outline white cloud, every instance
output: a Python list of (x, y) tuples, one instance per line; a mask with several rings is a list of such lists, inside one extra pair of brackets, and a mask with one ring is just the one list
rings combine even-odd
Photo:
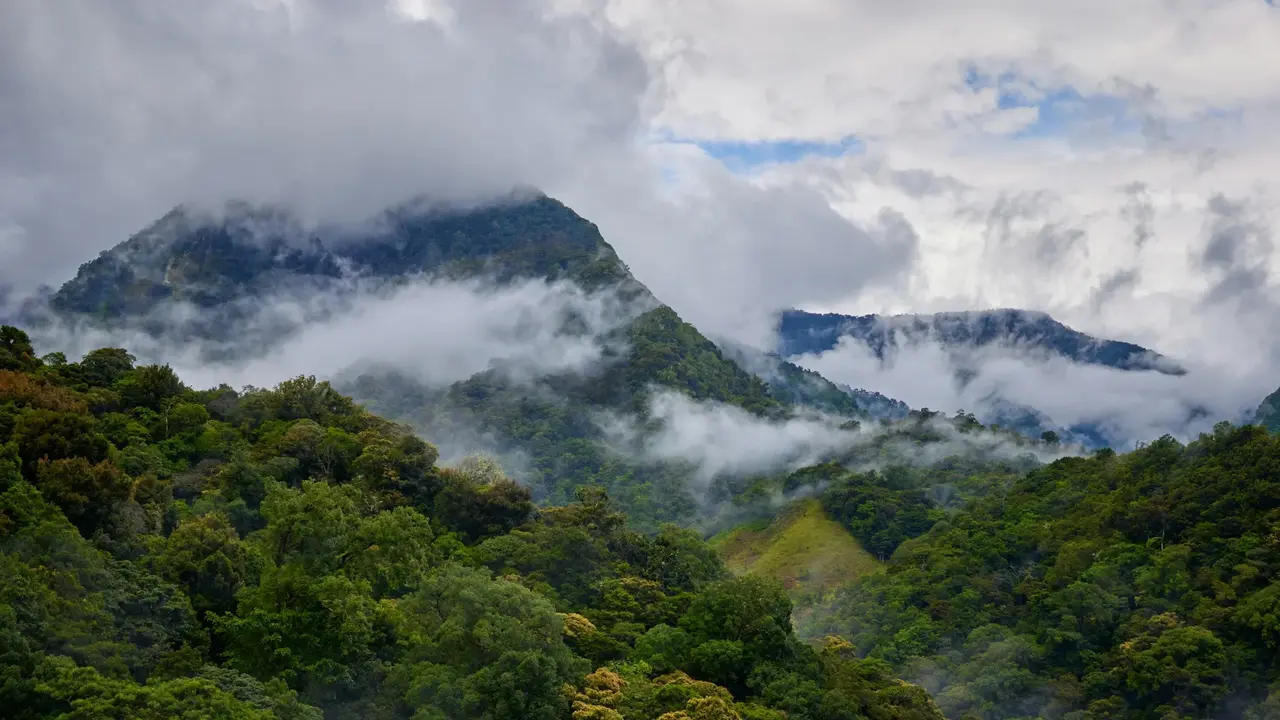
[(705, 483), (720, 475), (742, 476), (810, 465), (839, 450), (846, 450), (866, 441), (867, 433), (841, 430), (835, 422), (818, 417), (804, 417), (781, 421), (763, 419), (734, 406), (695, 401), (687, 396), (670, 390), (655, 390), (649, 401), (648, 421), (656, 424), (656, 430), (640, 429), (632, 417), (602, 416), (599, 421), (616, 450), (649, 461), (672, 461), (692, 464), (697, 467), (700, 480)]
[(931, 132), (998, 113), (994, 92), (972, 92), (963, 81), (969, 66), (994, 73), (1008, 72), (1040, 87), (1073, 86), (1086, 95), (1115, 89), (1119, 80), (1131, 87), (1155, 89), (1160, 108), (1172, 118), (1185, 118), (1206, 110), (1242, 106), (1273, 109), (1280, 84), (1280, 25), (1275, 10), (1260, 0), (1137, 0), (1120, 4), (1097, 0), (1066, 4), (1045, 0), (1017, 3), (989, 0), (960, 4), (929, 0), (886, 3), (875, 0), (814, 0), (742, 3), (731, 0), (708, 0), (692, 5), (674, 0), (606, 0), (612, 19), (644, 42), (664, 70), (666, 98), (660, 120), (683, 136), (839, 139), (854, 130), (870, 139)]
[(696, 479), (705, 486), (718, 477), (739, 477), (790, 471), (837, 457), (854, 463), (860, 452), (876, 445), (878, 450), (866, 457), (869, 469), (891, 457), (907, 463), (927, 463), (958, 455), (975, 455), (1010, 460), (1029, 455), (1045, 463), (1078, 452), (1077, 448), (1062, 447), (1055, 449), (1014, 443), (1004, 436), (991, 433), (962, 433), (946, 419), (927, 421), (935, 441), (923, 445), (910, 438), (887, 438), (880, 426), (869, 422), (855, 429), (840, 429), (841, 421), (815, 414), (780, 420), (761, 418), (734, 406), (694, 400), (672, 390), (656, 389), (649, 400), (647, 420), (642, 428), (634, 418), (605, 415), (597, 418), (614, 450), (643, 461), (680, 462), (696, 468)]
[[(1084, 370), (1067, 378), (1086, 402), (1108, 407), (1112, 396), (1159, 407), (1162, 392), (1185, 404), (1203, 403), (1233, 419), (1280, 383), (1280, 293), (1271, 236), (1280, 218), (1280, 137), (1271, 129), (1280, 124), (1280, 9), (1260, 0), (1215, 0), (1057, 3), (986, 0), (961, 5), (934, 0), (899, 3), (823, 0), (747, 3), (608, 0), (610, 17), (640, 42), (664, 79), (656, 123), (678, 137), (726, 141), (859, 138), (865, 151), (834, 159), (815, 156), (755, 172), (763, 187), (805, 187), (820, 193), (842, 214), (865, 226), (888, 208), (905, 218), (919, 235), (917, 258), (906, 277), (890, 283), (856, 282), (843, 297), (811, 297), (807, 309), (847, 312), (920, 312), (1009, 307), (1043, 310), (1087, 333), (1137, 342), (1183, 360), (1198, 370), (1182, 380), (1119, 379)], [(881, 375), (862, 384), (933, 408), (961, 399), (917, 373), (914, 385)], [(999, 90), (1023, 96), (1011, 107), (997, 89), (966, 81), (972, 71), (1001, 80)], [(1251, 240), (1222, 244), (1222, 233), (1252, 233)], [(1214, 260), (1213, 247), (1240, 248)], [(1224, 222), (1223, 207), (1244, 219)], [(1121, 393), (1114, 384), (1123, 380), (1136, 386)]]
[[(645, 0), (442, 0), (408, 3), (417, 22), (378, 3), (314, 0), (232, 0), (222, 3), (72, 2), (6, 4), (0, 32), (0, 258), (0, 285), (62, 281), (81, 263), (184, 200), (230, 196), (290, 200), (312, 214), (360, 215), (418, 192), (480, 196), (520, 183), (539, 185), (596, 222), (642, 281), (706, 332), (759, 344), (767, 311), (789, 305), (857, 312), (1017, 307), (1047, 311), (1084, 332), (1134, 341), (1178, 358), (1198, 369), (1179, 397), (1213, 396), (1243, 408), (1280, 381), (1274, 260), (1268, 235), (1280, 219), (1280, 10), (1260, 0), (1005, 2), (774, 0), (764, 2)], [(728, 174), (704, 155), (643, 140), (665, 132), (679, 137), (745, 141), (858, 137), (864, 152), (768, 168), (748, 178)], [(974, 69), (1026, 98), (1010, 108), (997, 89), (965, 82)], [(1108, 380), (1080, 379), (1090, 393), (1111, 392)]]
[[(70, 2), (7, 5), (0, 31), (0, 102), (8, 109), (0, 137), (0, 223), (5, 228), (3, 276), (21, 288), (65, 281), (78, 265), (145, 226), (178, 203), (233, 198), (289, 204), (306, 220), (363, 218), (417, 193), (464, 198), (486, 197), (520, 184), (538, 186), (594, 219), (638, 274), (680, 312), (734, 331), (759, 333), (772, 306), (824, 300), (865, 282), (888, 281), (907, 267), (915, 239), (901, 222), (858, 228), (831, 210), (816, 191), (804, 186), (757, 188), (710, 162), (685, 161), (682, 170), (701, 191), (672, 199), (662, 177), (671, 160), (640, 142), (652, 126), (649, 105), (656, 80), (645, 58), (594, 12), (557, 13), (541, 0), (435, 0), (394, 12), (382, 4), (340, 0), (230, 0), (220, 3)], [(720, 309), (755, 299), (728, 319)], [(820, 281), (805, 276), (816, 266), (831, 269)], [(839, 248), (834, 265), (825, 250)]]
[[(1056, 426), (1098, 425), (1115, 447), (1131, 447), (1135, 441), (1148, 441), (1168, 432), (1185, 439), (1208, 430), (1219, 420), (1241, 421), (1240, 411), (1258, 402), (1258, 389), (1252, 378), (1235, 378), (1214, 374), (1213, 369), (1192, 365), (1184, 377), (1151, 372), (1128, 372), (1101, 366), (1078, 364), (1056, 357), (1047, 358), (1014, 348), (996, 347), (953, 353), (932, 342), (904, 344), (881, 361), (863, 344), (845, 337), (832, 351), (798, 357), (794, 361), (832, 380), (858, 387), (873, 387), (912, 406), (950, 413), (963, 410), (983, 416), (1003, 403), (1013, 403), (1039, 410)], [(962, 384), (956, 377), (958, 367), (977, 368), (977, 375)]]
[[(252, 304), (260, 310), (238, 324), (234, 339), (264, 338), (260, 353), (230, 363), (209, 358), (219, 344), (197, 339), (179, 345), (171, 332), (159, 339), (142, 331), (119, 329), (113, 331), (55, 326), (36, 337), (42, 348), (63, 350), (72, 358), (96, 347), (124, 346), (144, 361), (169, 362), (187, 383), (200, 389), (220, 384), (270, 386), (301, 374), (329, 379), (370, 368), (390, 369), (431, 386), (447, 385), (497, 365), (517, 374), (537, 375), (584, 370), (599, 362), (605, 335), (646, 307), (621, 302), (611, 294), (586, 294), (575, 286), (534, 281), (497, 288), (478, 282), (423, 281), (389, 291), (361, 287), (340, 300), (311, 294), (256, 298)], [(178, 308), (159, 320), (181, 323), (183, 308)], [(569, 316), (579, 319), (581, 332), (564, 332)]]

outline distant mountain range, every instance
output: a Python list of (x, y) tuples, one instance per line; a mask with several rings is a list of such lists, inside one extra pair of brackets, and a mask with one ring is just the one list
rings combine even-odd
[(927, 315), (861, 315), (819, 314), (796, 310), (782, 312), (778, 322), (778, 355), (791, 358), (809, 354), (819, 354), (835, 348), (846, 337), (865, 345), (881, 361), (901, 347), (926, 343), (938, 343), (944, 350), (956, 351), (980, 348), (1010, 348), (1045, 357), (1058, 357), (1082, 364), (1099, 365), (1124, 370), (1153, 371), (1171, 375), (1185, 375), (1185, 370), (1174, 360), (1132, 343), (1096, 338), (1070, 328), (1044, 313), (1013, 309), (984, 311), (950, 312)]
[[(840, 347), (842, 343), (855, 343), (882, 363), (892, 364), (899, 352), (927, 345), (936, 346), (949, 355), (955, 382), (962, 385), (980, 375), (988, 353), (1010, 353), (1035, 361), (1063, 360), (1082, 365), (1105, 367), (1126, 372), (1154, 372), (1172, 376), (1185, 376), (1186, 370), (1171, 358), (1135, 344), (1093, 337), (1060, 323), (1046, 313), (1014, 309), (950, 312), (927, 315), (864, 315), (820, 314), (791, 309), (780, 314), (777, 323), (777, 355), (801, 364), (806, 356), (820, 355)], [(1112, 440), (1099, 424), (1088, 422), (1067, 427), (1055, 423), (1040, 410), (994, 393), (976, 402), (980, 407), (971, 408), (982, 422), (1008, 428), (1034, 438), (1050, 432), (1065, 441), (1092, 447), (1106, 446)]]

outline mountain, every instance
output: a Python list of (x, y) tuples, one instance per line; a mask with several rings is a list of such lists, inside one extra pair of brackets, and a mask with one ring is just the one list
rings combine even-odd
[[(1280, 455), (1280, 437), (1253, 426), (1233, 427), (1225, 423), (1186, 446), (1167, 436), (1125, 455), (1105, 450), (1089, 458), (1069, 458), (989, 484), (990, 490), (897, 549), (882, 573), (863, 576), (829, 597), (801, 628), (810, 635), (838, 634), (851, 640), (862, 654), (883, 660), (932, 691), (948, 718), (1236, 718), (1270, 718), (1280, 706), (1280, 690), (1274, 685), (1276, 576), (1280, 569), (1280, 544), (1267, 540), (1280, 510), (1280, 481), (1273, 464)], [(889, 510), (860, 491), (846, 507)], [(828, 512), (843, 521), (835, 505)]]
[(76, 276), (55, 293), (50, 302), (55, 311), (111, 317), (143, 314), (170, 300), (182, 300), (206, 309), (227, 305), (247, 296), (276, 290), (281, 283), (302, 278), (321, 283), (348, 277), (391, 279), (423, 274), (455, 278), (484, 274), (501, 283), (520, 278), (568, 279), (587, 289), (624, 284), (640, 289), (622, 262), (593, 225), (556, 200), (541, 194), (525, 193), (477, 208), (434, 205), (422, 200), (397, 205), (359, 224), (308, 229), (286, 209), (233, 202), (216, 214), (178, 207), (139, 233), (81, 266)]
[(790, 362), (779, 355), (722, 339), (717, 344), (729, 358), (767, 383), (770, 396), (785, 404), (816, 410), (827, 414), (852, 418), (870, 418), (878, 420), (899, 420), (906, 417), (910, 409), (906, 404), (877, 392), (832, 382), (818, 373)]
[[(535, 508), (529, 491), (483, 460), (441, 467), (434, 447), (398, 423), (376, 416), (312, 377), (286, 381), (272, 389), (191, 389), (168, 366), (138, 365), (125, 348), (98, 349), (77, 362), (38, 353), (24, 331), (0, 325), (0, 703), (6, 720), (96, 719), (379, 720), (530, 720), (740, 718), (943, 718), (929, 694), (833, 639), (818, 648), (794, 634), (791, 599), (780, 584), (761, 577), (734, 577), (697, 532), (669, 526), (653, 534), (639, 533), (606, 495), (586, 487), (568, 504)], [(832, 521), (825, 533), (850, 549), (855, 541)]]
[(1252, 422), (1274, 432), (1280, 431), (1280, 389), (1265, 397), (1255, 412)]
[(1170, 358), (1131, 343), (1095, 338), (1066, 326), (1044, 313), (1012, 309), (896, 316), (821, 314), (792, 310), (781, 313), (778, 323), (778, 353), (785, 357), (822, 353), (834, 348), (846, 337), (859, 341), (881, 360), (897, 348), (925, 342), (936, 342), (949, 352), (991, 347), (1013, 347), (1047, 357), (1060, 357), (1074, 362), (1135, 371), (1147, 370), (1172, 375), (1185, 375), (1185, 370)]
[[(630, 319), (600, 339), (603, 360), (588, 371), (515, 378), (499, 365), (444, 388), (423, 385), (408, 368), (379, 366), (376, 359), (353, 376), (335, 379), (340, 388), (384, 415), (410, 421), (425, 435), (497, 452), (527, 482), (540, 502), (570, 502), (580, 484), (598, 484), (610, 490), (642, 528), (695, 516), (701, 501), (686, 487), (691, 467), (618, 455), (604, 430), (614, 418), (635, 418), (637, 427), (648, 428), (648, 406), (655, 389), (738, 407), (761, 418), (783, 418), (800, 404), (849, 418), (865, 416), (854, 397), (814, 374), (777, 359), (781, 374), (750, 371), (656, 299), (635, 279), (595, 226), (555, 199), (529, 191), (482, 207), (447, 207), (420, 200), (393, 207), (359, 224), (309, 228), (284, 209), (233, 203), (217, 214), (179, 208), (87, 264), (51, 298), (50, 307), (62, 317), (113, 325), (136, 323), (153, 332), (232, 343), (233, 353), (261, 352), (303, 324), (342, 310), (341, 298), (360, 288), (402, 284), (421, 278), (486, 278), (498, 286), (523, 279), (567, 280), (589, 291), (609, 293), (630, 308)], [(258, 320), (268, 299), (289, 295), (327, 298), (318, 316), (264, 324)], [(563, 334), (577, 333), (572, 317), (564, 317)]]

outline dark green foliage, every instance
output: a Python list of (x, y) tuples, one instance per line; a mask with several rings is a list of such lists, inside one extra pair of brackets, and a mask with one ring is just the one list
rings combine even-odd
[(97, 464), (106, 459), (110, 445), (105, 437), (97, 432), (96, 423), (92, 417), (80, 414), (31, 409), (24, 412), (18, 417), (12, 432), (12, 439), (18, 446), (25, 474), (28, 478), (35, 479), (40, 461), (80, 458), (91, 464)]
[(131, 370), (123, 374), (115, 384), (115, 388), (121, 396), (121, 400), (128, 406), (145, 408), (157, 412), (163, 412), (167, 401), (183, 393), (185, 388), (173, 370), (167, 365), (150, 365)]
[(823, 507), (830, 516), (845, 525), (865, 549), (884, 560), (904, 541), (922, 535), (932, 527), (943, 515), (920, 489), (889, 487), (885, 478), (873, 471), (866, 474), (850, 474), (829, 486), (822, 496)]
[(625, 329), (626, 355), (610, 365), (587, 391), (587, 396), (597, 403), (616, 407), (630, 405), (634, 410), (643, 411), (648, 388), (653, 385), (677, 390), (699, 400), (711, 400), (739, 406), (757, 414), (780, 414), (784, 408), (769, 395), (765, 383), (724, 356), (720, 350), (668, 307), (663, 306), (643, 314)]
[[(846, 718), (892, 707), (876, 696), (891, 680), (837, 689), (836, 666), (827, 667), (791, 632), (791, 606), (781, 588), (757, 578), (727, 579), (722, 563), (696, 532), (665, 524), (654, 534), (639, 533), (603, 487), (576, 487), (567, 505), (535, 507), (531, 493), (484, 457), (437, 468), (435, 449), (398, 425), (375, 417), (315, 378), (297, 378), (270, 389), (191, 391), (165, 366), (134, 367), (124, 351), (105, 350), (77, 363), (55, 358), (36, 375), (6, 371), (6, 440), (0, 451), (0, 708), (16, 718), (187, 718), (568, 720), (623, 706), (629, 718), (768, 718)], [(716, 356), (702, 347), (689, 356), (692, 365), (717, 366)], [(104, 408), (87, 399), (103, 390), (117, 396)], [(908, 707), (931, 708), (927, 698), (914, 698)]]
[(701, 400), (717, 401), (773, 417), (784, 414), (784, 408), (768, 394), (765, 384), (724, 356), (718, 349), (666, 306), (645, 313), (621, 331), (625, 355), (608, 358), (604, 370), (594, 375), (547, 378), (532, 387), (495, 370), (479, 374), (441, 391), (429, 391), (407, 377), (392, 374), (364, 375), (346, 389), (381, 414), (404, 418), (427, 431), (447, 432), (456, 427), (487, 432), (510, 442), (530, 459), (521, 478), (533, 488), (535, 501), (560, 504), (571, 499), (576, 486), (600, 485), (624, 507), (635, 524), (652, 530), (665, 521), (691, 521), (697, 508), (687, 486), (688, 469), (671, 464), (631, 462), (609, 449), (596, 417), (602, 412), (618, 412), (645, 418), (652, 393), (668, 388)]
[(861, 651), (885, 660), (939, 692), (938, 702), (950, 717), (1211, 717), (1261, 701), (1276, 678), (1275, 580), (1280, 569), (1280, 546), (1274, 526), (1280, 517), (1280, 440), (1257, 427), (1232, 428), (1225, 423), (1185, 448), (1168, 436), (1125, 456), (1102, 452), (1090, 459), (1064, 459), (1033, 472), (937, 523), (930, 532), (899, 547), (885, 573), (863, 578), (842, 592), (808, 630), (843, 633)]
[(103, 348), (88, 353), (79, 363), (79, 378), (90, 386), (109, 387), (113, 385), (127, 373), (134, 369), (134, 357), (125, 350), (118, 348)]
[(0, 327), (0, 370), (23, 371), (30, 371), (39, 367), (40, 362), (36, 356), (28, 335), (23, 331), (15, 327), (5, 325)]
[(1253, 422), (1266, 428), (1271, 431), (1280, 431), (1280, 389), (1265, 397), (1255, 412)]

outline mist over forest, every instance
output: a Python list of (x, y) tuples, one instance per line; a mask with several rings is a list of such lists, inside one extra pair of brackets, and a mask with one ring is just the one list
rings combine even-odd
[(1280, 10), (1261, 0), (1055, 4), (700, 3), (623, 0), (271, 0), (0, 3), (0, 507), (0, 715), (18, 720), (198, 719), (311, 720), (1262, 720), (1280, 716), (1280, 344), (1276, 343)]

